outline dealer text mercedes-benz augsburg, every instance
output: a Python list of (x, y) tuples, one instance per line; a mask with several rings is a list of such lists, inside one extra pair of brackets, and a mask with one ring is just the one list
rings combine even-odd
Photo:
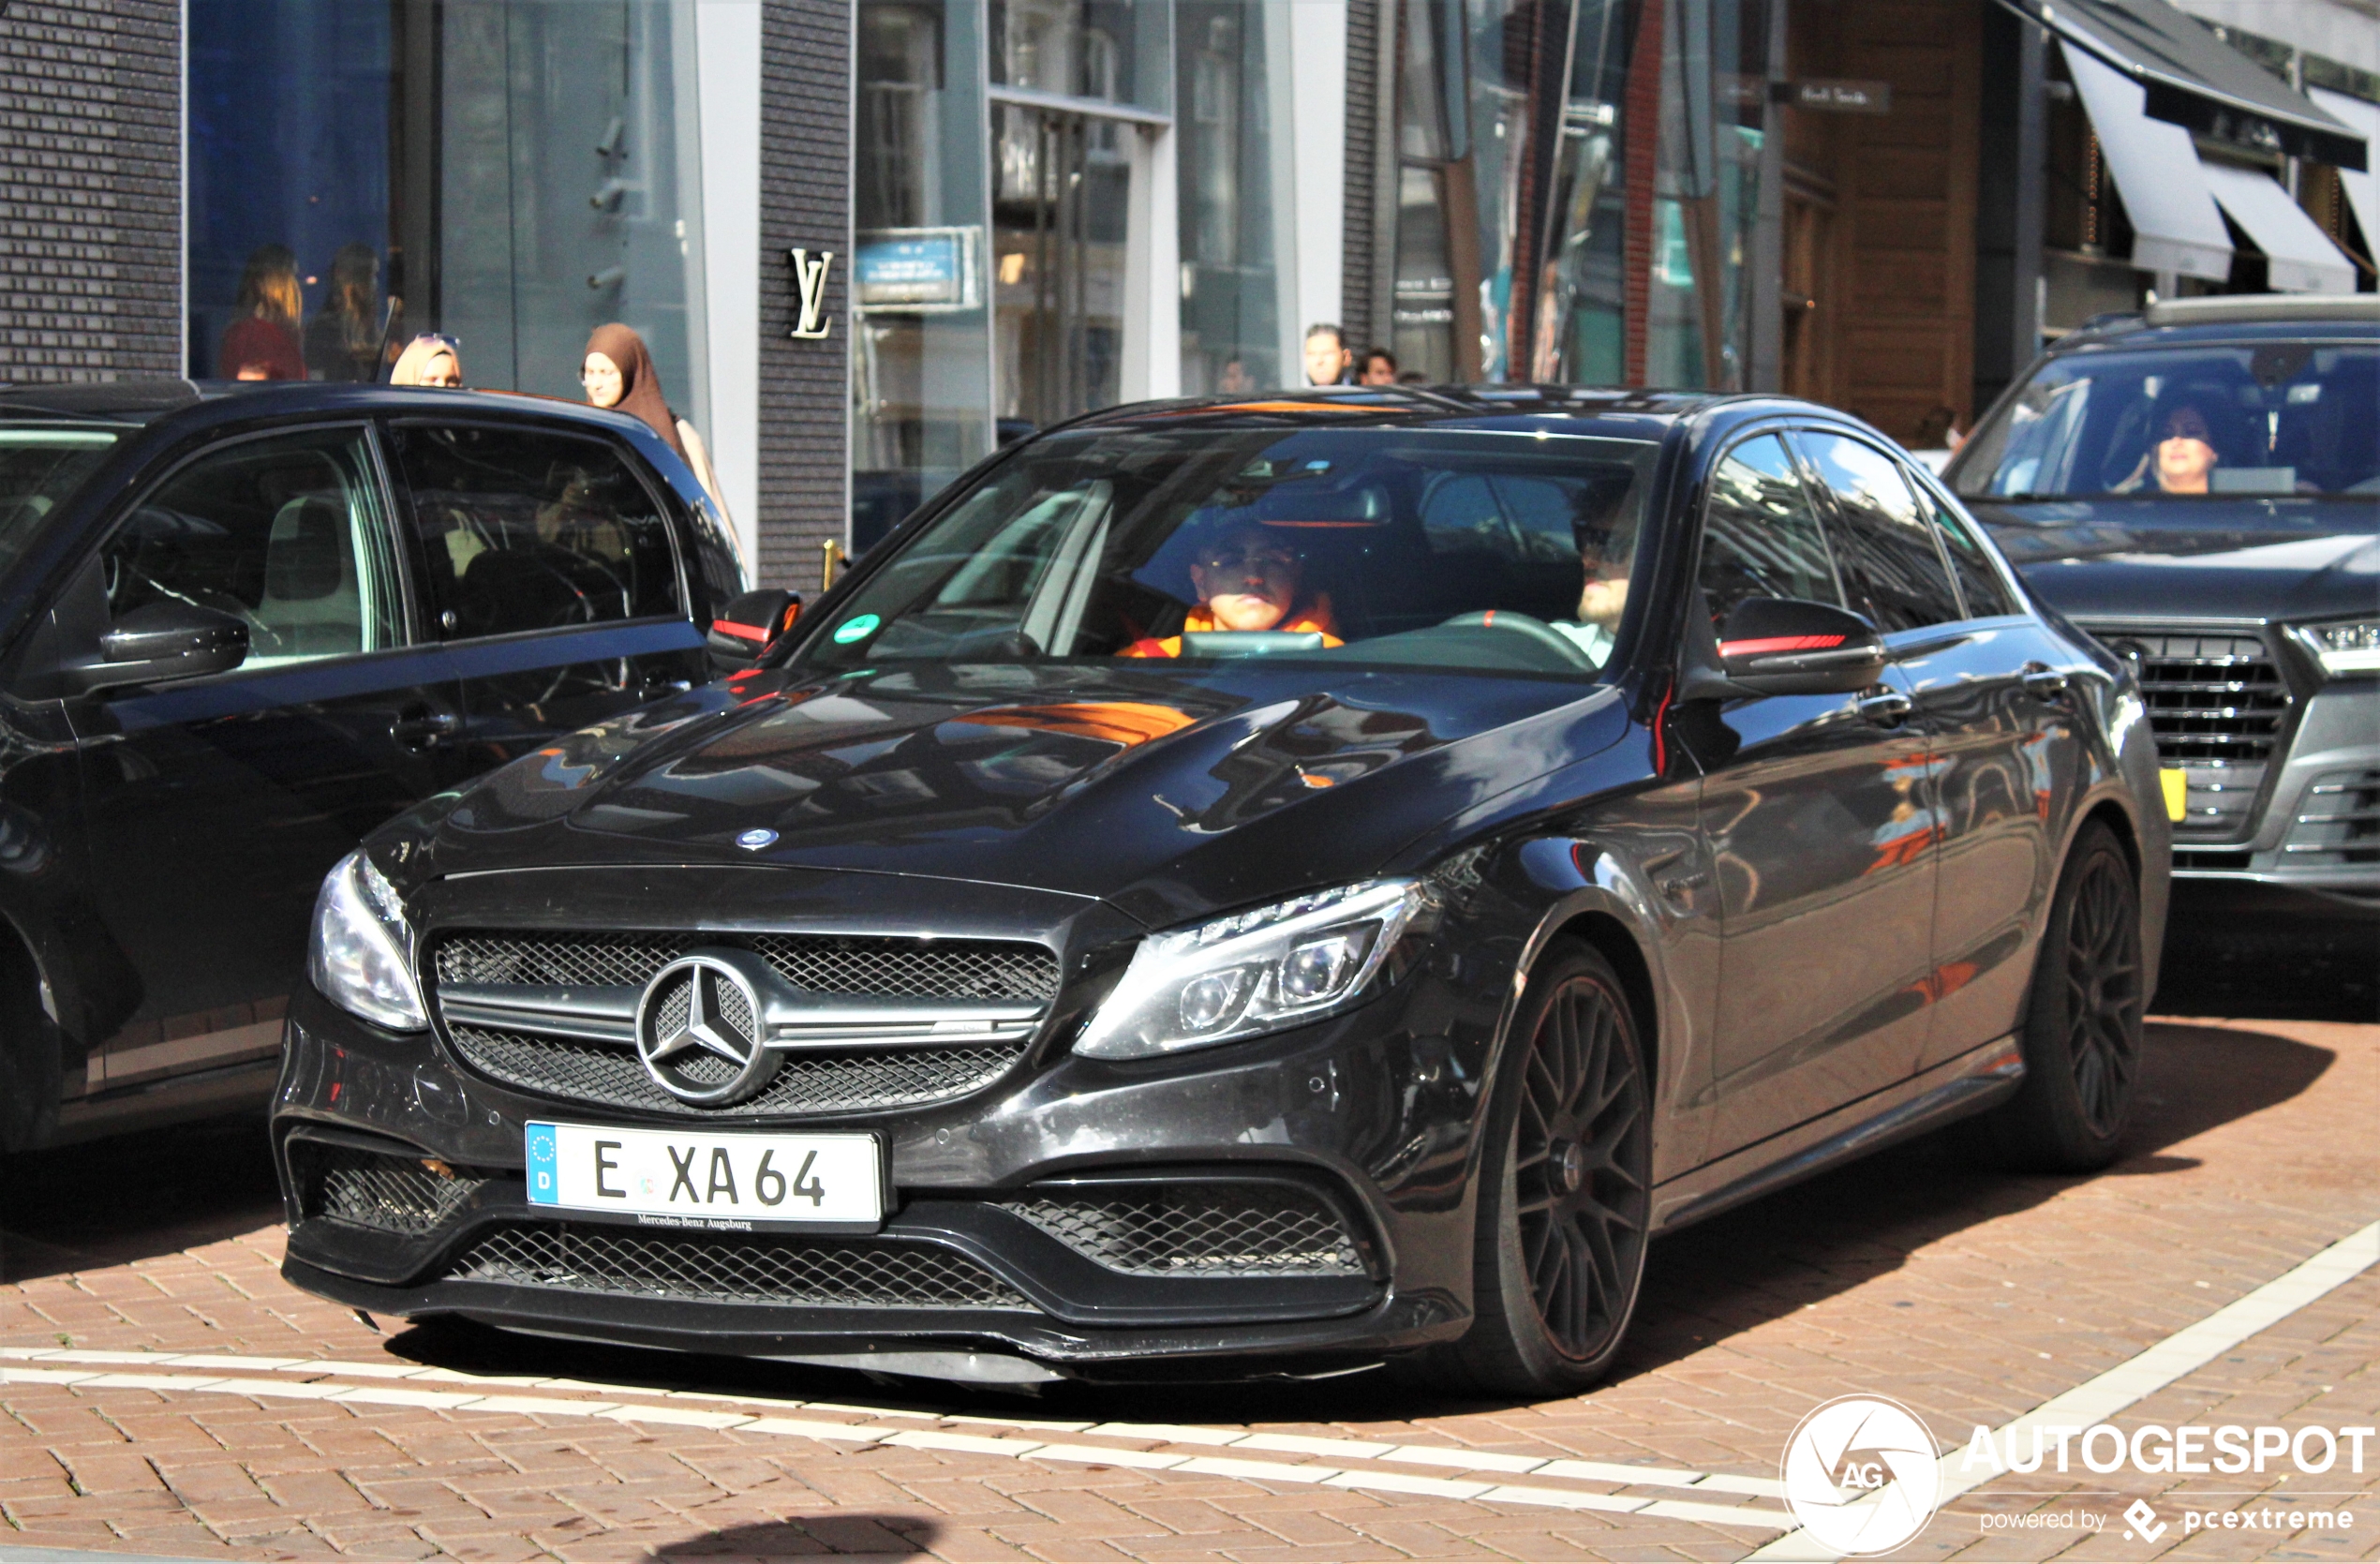
[(456, 1316), (536, 1333), (989, 1381), (1181, 1379), (1338, 1373), (1400, 1357), (1432, 1378), (1506, 1394), (1573, 1391), (1610, 1364), (1629, 1323), (1652, 1236), (1954, 1119), (1976, 1154), (2026, 1169), (2089, 1169), (2114, 1157), (2132, 1100), (2169, 887), (2166, 786), (2132, 672), (2031, 597), (1955, 499), (1856, 420), (1779, 397), (1352, 388), (1289, 398), (1143, 405), (1085, 418), (1005, 450), (928, 505), (781, 633), (755, 667), (559, 737), (379, 828), (322, 885), (306, 990), (291, 1003), (275, 1121), (298, 1285), (380, 1316)]

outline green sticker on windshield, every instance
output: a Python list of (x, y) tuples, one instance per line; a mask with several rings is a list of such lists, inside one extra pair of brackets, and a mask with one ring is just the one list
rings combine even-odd
[(838, 644), (851, 644), (866, 638), (879, 627), (881, 620), (879, 615), (864, 614), (855, 617), (840, 625), (833, 633), (832, 640)]

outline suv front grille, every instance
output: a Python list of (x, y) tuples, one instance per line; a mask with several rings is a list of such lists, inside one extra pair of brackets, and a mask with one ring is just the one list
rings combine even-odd
[(2340, 868), (2380, 864), (2380, 770), (2333, 772), (2317, 776), (2308, 788), (2284, 846), (2285, 865), (2291, 868)]
[(2268, 764), (2284, 730), (2291, 696), (2265, 642), (2253, 633), (2100, 626), (2092, 633), (2135, 669), (2163, 764), (2184, 769), (2188, 789), (2184, 818), (2176, 826), (2177, 842), (2232, 842), (2251, 837)]
[(324, 1218), (410, 1236), (436, 1231), (465, 1205), (486, 1180), (457, 1172), (429, 1159), (400, 1157), (299, 1138), (287, 1147), (302, 1214), (306, 1219)]
[(803, 1306), (1028, 1310), (1032, 1304), (1001, 1279), (968, 1257), (930, 1244), (892, 1241), (840, 1241), (760, 1235), (668, 1235), (588, 1223), (505, 1225), (485, 1234), (449, 1270), (448, 1280), (491, 1282), (617, 1295)]
[[(470, 931), (444, 936), (428, 961), (445, 1035), (461, 1060), (496, 1081), (545, 1095), (611, 1108), (691, 1115), (816, 1115), (914, 1107), (966, 1095), (999, 1080), (1024, 1057), (1038, 1021), (1020, 1019), (979, 1029), (977, 1035), (936, 1040), (921, 1026), (912, 1037), (872, 1043), (843, 1035), (787, 1049), (777, 1075), (756, 1097), (725, 1107), (693, 1108), (665, 1090), (642, 1067), (624, 1020), (638, 995), (669, 962), (693, 949), (747, 949), (763, 957), (787, 986), (826, 999), (861, 998), (946, 1005), (974, 1003), (1047, 1007), (1059, 991), (1058, 961), (1047, 947), (1018, 942), (764, 933)], [(579, 1006), (607, 994), (615, 996), (622, 1020), (608, 1029), (533, 1019), (533, 1012), (489, 1013), (489, 999)]]
[(1164, 1276), (1362, 1275), (1367, 1267), (1341, 1217), (1322, 1199), (1294, 1185), (1265, 1182), (1202, 1181), (1195, 1183), (1153, 1183), (1070, 1189), (1064, 1184), (1030, 1189), (1003, 1202), (1011, 1210), (1096, 1263), (1127, 1274)]

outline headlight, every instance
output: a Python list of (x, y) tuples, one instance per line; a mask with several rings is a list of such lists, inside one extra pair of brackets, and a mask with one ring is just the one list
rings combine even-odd
[(2362, 619), (2296, 627), (2295, 634), (2316, 658), (2327, 674), (2335, 675), (2380, 671), (2380, 619)]
[(1147, 938), (1122, 978), (1073, 1047), (1077, 1054), (1111, 1059), (1150, 1057), (1239, 1039), (1319, 1018), (1358, 1003), (1406, 931), (1435, 908), (1431, 895), (1419, 882), (1400, 879), (1371, 882), (1317, 893)]
[(409, 968), (410, 935), (396, 891), (360, 849), (345, 857), (327, 876), (318, 897), (309, 958), (310, 976), (318, 990), (341, 1007), (371, 1022), (394, 1031), (418, 1031), (428, 1025), (424, 1003)]

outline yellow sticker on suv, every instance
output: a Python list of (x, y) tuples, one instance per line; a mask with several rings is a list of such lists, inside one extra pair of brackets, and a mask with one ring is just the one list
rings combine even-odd
[(2160, 768), (2160, 779), (2166, 813), (2171, 821), (2179, 822), (2185, 818), (2187, 792), (2186, 774), (2181, 768)]

